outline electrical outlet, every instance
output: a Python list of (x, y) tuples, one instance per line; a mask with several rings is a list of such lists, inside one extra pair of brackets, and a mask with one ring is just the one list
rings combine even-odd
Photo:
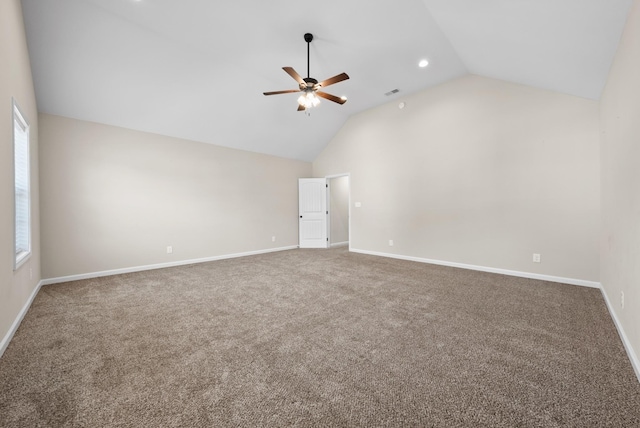
[(536, 253), (534, 253), (533, 256), (533, 262), (536, 263), (541, 263), (541, 255)]
[(393, 246), (394, 244), (393, 240), (389, 240), (389, 246)]
[(276, 237), (274, 236), (272, 236), (272, 242), (275, 242), (276, 241)]
[(624, 309), (624, 303), (625, 305), (624, 298), (624, 293), (622, 290), (620, 293), (620, 300), (621, 308)]
[(172, 254), (173, 251), (172, 246), (167, 246), (166, 250), (167, 254)]

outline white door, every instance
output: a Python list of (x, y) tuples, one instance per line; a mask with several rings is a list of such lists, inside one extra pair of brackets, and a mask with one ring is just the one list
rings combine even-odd
[(327, 248), (328, 243), (327, 226), (327, 182), (325, 178), (307, 178), (303, 179), (299, 179), (299, 248)]

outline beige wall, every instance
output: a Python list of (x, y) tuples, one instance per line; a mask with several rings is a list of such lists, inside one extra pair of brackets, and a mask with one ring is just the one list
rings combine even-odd
[[(601, 146), (603, 222), (601, 248), (601, 280), (603, 288), (635, 354), (637, 371), (640, 348), (640, 96), (640, 1), (636, 0), (633, 4), (601, 102)], [(625, 306), (621, 307), (621, 292), (624, 292)]]
[[(40, 118), (41, 140), (40, 148), (42, 191), (42, 214), (43, 278), (52, 278), (203, 258), (297, 245), (297, 178), (311, 176), (310, 163), (285, 159), (50, 115), (42, 114)], [(173, 246), (173, 254), (167, 254), (166, 246)]]
[[(23, 22), (20, 0), (2, 0), (0, 4), (0, 342), (5, 337), (40, 280), (39, 208), (38, 165), (38, 132), (37, 111)], [(17, 270), (13, 272), (14, 248), (14, 198), (13, 161), (13, 134), (12, 97), (16, 100), (22, 111), (30, 122), (31, 156), (31, 197), (32, 253), (30, 259)]]
[(341, 244), (349, 241), (349, 232), (348, 228), (349, 224), (349, 176), (343, 176), (329, 179), (330, 193), (330, 244)]
[[(599, 282), (598, 232), (600, 220), (599, 135), (597, 102), (476, 76), (467, 76), (364, 112), (351, 117), (313, 164), (314, 176), (325, 176), (349, 171), (351, 175), (351, 247), (355, 249), (589, 281)], [(541, 253), (542, 263), (532, 264), (532, 253)], [(404, 109), (398, 109), (399, 100), (407, 103)], [(354, 208), (354, 202), (361, 202), (361, 208)], [(387, 245), (392, 238), (395, 246)]]

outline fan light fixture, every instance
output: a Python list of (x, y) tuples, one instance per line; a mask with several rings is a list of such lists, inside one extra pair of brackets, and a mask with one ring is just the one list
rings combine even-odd
[(307, 77), (303, 78), (291, 67), (283, 67), (284, 71), (297, 81), (299, 85), (298, 89), (286, 90), (280, 91), (264, 92), (263, 94), (267, 96), (271, 95), (291, 93), (302, 92), (298, 99), (298, 111), (304, 111), (308, 114), (308, 110), (319, 105), (320, 101), (319, 97), (329, 100), (338, 104), (344, 104), (346, 101), (346, 97), (339, 97), (327, 93), (321, 90), (336, 83), (349, 79), (349, 77), (345, 72), (320, 82), (315, 79), (310, 77), (309, 71), (310, 44), (313, 39), (313, 35), (309, 33), (305, 33), (304, 39), (307, 44)]
[(319, 98), (315, 95), (314, 90), (306, 89), (304, 94), (299, 97), (297, 101), (299, 105), (307, 109), (318, 106), (320, 102)]

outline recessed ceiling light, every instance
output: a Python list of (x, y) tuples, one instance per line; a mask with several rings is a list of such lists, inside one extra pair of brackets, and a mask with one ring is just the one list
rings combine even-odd
[(423, 59), (418, 63), (419, 67), (424, 68), (428, 66), (429, 65), (429, 61), (427, 59)]

